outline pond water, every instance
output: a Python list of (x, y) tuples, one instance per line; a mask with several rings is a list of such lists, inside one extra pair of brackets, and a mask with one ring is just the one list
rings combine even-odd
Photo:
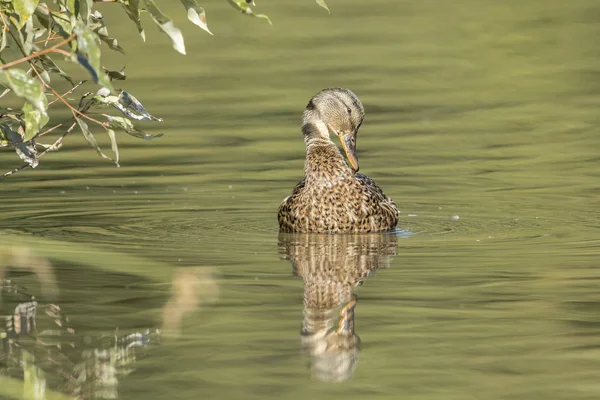
[[(142, 45), (134, 26), (114, 4), (98, 4), (128, 55), (108, 55), (103, 64), (115, 70), (127, 63), (128, 80), (120, 84), (165, 122), (143, 126), (148, 133), (166, 133), (150, 143), (120, 136), (121, 169), (98, 157), (78, 135), (70, 136), (59, 154), (49, 154), (35, 170), (24, 170), (1, 182), (3, 213), (0, 223), (1, 316), (17, 315), (4, 330), (0, 361), (0, 398), (87, 398), (160, 399), (368, 398), (387, 399), (596, 399), (600, 397), (600, 175), (598, 170), (600, 142), (600, 3), (592, 1), (353, 1), (328, 1), (331, 16), (313, 2), (259, 2), (257, 10), (268, 14), (275, 25), (237, 14), (225, 1), (206, 5), (212, 37), (186, 22), (180, 2), (160, 2), (185, 33), (188, 56), (176, 55), (167, 39), (146, 21), (148, 42)], [(323, 87), (349, 87), (363, 100), (367, 115), (359, 133), (358, 154), (362, 172), (374, 178), (402, 209), (398, 232), (391, 234), (346, 236), (278, 235), (276, 209), (303, 174), (304, 148), (299, 128), (301, 114), (309, 98)], [(5, 171), (21, 164), (14, 153), (2, 152), (0, 165)]]

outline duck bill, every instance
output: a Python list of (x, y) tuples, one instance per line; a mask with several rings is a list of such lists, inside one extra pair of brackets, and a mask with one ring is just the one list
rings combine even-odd
[(358, 159), (356, 155), (356, 133), (350, 133), (340, 132), (339, 136), (342, 146), (344, 150), (349, 163), (354, 172), (358, 172), (359, 166)]

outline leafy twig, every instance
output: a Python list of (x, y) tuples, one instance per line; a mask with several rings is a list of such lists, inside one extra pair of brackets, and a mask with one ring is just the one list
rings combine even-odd
[(45, 82), (45, 81), (37, 70), (33, 63), (31, 63), (33, 70), (37, 75), (43, 85), (51, 91), (52, 91), (54, 95), (70, 109), (74, 116), (79, 115), (86, 119), (87, 119), (105, 128), (106, 130), (107, 124), (99, 121), (83, 113), (75, 108), (66, 101), (63, 96), (62, 96), (53, 88)]
[(50, 128), (45, 131), (38, 134), (37, 137), (39, 137), (49, 133), (62, 126), (63, 126), (64, 122), (62, 123), (60, 123), (51, 128)]
[[(54, 41), (57, 34), (52, 30), (51, 29), (47, 36), (45, 40), (44, 47), (46, 47), (47, 46), (49, 41)], [(52, 19), (52, 24), (53, 26), (54, 22)], [(51, 27), (52, 29), (52, 26)]]
[[(71, 126), (67, 130), (67, 131), (60, 136), (54, 143), (41, 153), (39, 154), (38, 158), (40, 158), (50, 151), (54, 151), (58, 149), (62, 144), (63, 139), (74, 129), (77, 124), (76, 122), (73, 122)], [(0, 180), (4, 180), (5, 178), (18, 172), (30, 166), (29, 164), (25, 164), (8, 172), (7, 172), (0, 176)]]
[[(69, 90), (67, 92), (63, 93), (62, 97), (66, 96), (70, 94), (76, 90), (79, 86), (88, 81), (84, 80), (83, 80), (79, 82)], [(57, 98), (48, 103), (48, 107), (61, 99), (57, 97)]]
[(75, 38), (75, 34), (72, 34), (71, 36), (59, 43), (53, 46), (37, 52), (32, 53), (28, 56), (22, 58), (0, 66), (0, 70), (4, 70), (9, 68), (15, 65), (17, 65), (23, 62), (29, 61), (32, 59), (56, 50), (57, 49), (73, 40)]
[(55, 53), (57, 53), (63, 55), (67, 57), (70, 57), (71, 55), (70, 53), (64, 50), (60, 49), (56, 49), (52, 51)]
[(53, 31), (51, 31), (46, 37), (45, 39), (42, 39), (34, 42), (34, 44), (39, 44), (43, 43), (45, 48), (49, 42), (52, 42), (60, 39), (62, 37), (57, 37), (55, 32)]

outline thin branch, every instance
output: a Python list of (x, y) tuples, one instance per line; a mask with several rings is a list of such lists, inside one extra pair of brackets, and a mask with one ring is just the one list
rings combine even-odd
[(45, 48), (47, 46), (48, 42), (52, 42), (60, 39), (62, 37), (56, 37), (56, 35), (54, 31), (51, 31), (47, 36), (45, 39), (42, 39), (34, 42), (34, 44), (39, 44), (43, 43)]
[(56, 49), (52, 51), (54, 52), (52, 53), (57, 53), (63, 55), (67, 57), (70, 57), (71, 55), (72, 54), (64, 50), (60, 49)]
[(56, 151), (62, 144), (64, 137), (71, 133), (73, 129), (77, 126), (77, 122), (73, 122), (66, 132), (61, 135), (53, 144), (41, 153), (38, 157), (39, 158), (43, 157), (44, 155), (50, 151)]
[[(33, 61), (31, 61), (31, 56), (25, 57), (20, 60), (27, 60), (30, 65), (30, 70), (34, 71), (38, 77), (42, 85), (54, 93), (54, 95), (70, 109), (75, 118), (77, 114), (88, 120), (96, 123), (101, 126), (105, 129), (107, 129), (109, 123), (103, 123), (93, 118), (88, 116), (76, 109), (67, 102), (56, 90), (46, 83), (42, 76), (38, 71)], [(18, 43), (17, 39), (13, 33), (9, 31), (10, 34), (13, 38), (17, 44), (22, 54), (24, 55), (26, 54), (22, 46)], [(72, 39), (76, 35), (72, 34), (70, 38)], [(2, 68), (9, 65), (10, 64), (4, 64)], [(40, 52), (40, 54), (49, 49), (45, 49), (44, 51)], [(52, 47), (57, 47), (57, 45)]]
[(49, 13), (51, 12), (50, 8), (46, 6), (46, 5), (42, 3), (43, 4), (38, 4), (38, 7), (42, 8), (45, 11)]
[[(77, 124), (76, 122), (73, 122), (71, 126), (67, 130), (67, 131), (60, 136), (54, 143), (41, 153), (39, 154), (38, 159), (43, 157), (47, 153), (50, 151), (54, 151), (58, 149), (62, 144), (63, 139), (74, 129)], [(0, 176), (0, 180), (4, 180), (5, 178), (18, 172), (29, 167), (30, 167), (29, 163), (24, 165), (7, 172)]]
[(54, 19), (50, 19), (51, 23), (50, 30), (47, 36), (44, 44), (44, 48), (47, 47), (48, 42), (55, 39), (56, 35), (56, 34), (52, 29), (54, 25)]
[[(43, 39), (33, 42), (35, 44), (41, 44), (43, 43), (45, 48), (47, 46), (48, 42), (53, 42), (58, 40), (62, 38), (60, 37), (54, 37), (51, 39), (49, 39), (50, 35), (49, 35), (44, 39)], [(54, 32), (51, 33), (54, 34)], [(56, 36), (55, 34), (54, 36)]]
[(81, 112), (68, 103), (56, 90), (46, 83), (31, 61), (30, 62), (34, 71), (37, 75), (43, 85), (51, 91), (52, 91), (54, 95), (70, 109), (74, 117), (78, 115), (92, 122), (96, 123), (106, 129), (108, 125), (107, 123), (103, 123)]
[(4, 27), (3, 25), (3, 30), (7, 32), (11, 31), (10, 30), (9, 26), (5, 19), (3, 13), (0, 13), (0, 17), (2, 20)]
[(50, 128), (43, 132), (39, 133), (36, 137), (39, 137), (49, 133), (62, 126), (63, 126), (64, 122), (62, 123), (60, 123), (51, 128)]
[(77, 35), (73, 34), (68, 38), (57, 44), (49, 48), (36, 52), (30, 54), (30, 55), (14, 61), (0, 66), (0, 70), (4, 70), (9, 68), (15, 65), (17, 65), (23, 62), (29, 61), (32, 59), (51, 52), (68, 43), (73, 40)]
[(29, 164), (25, 164), (20, 167), (19, 167), (7, 172), (0, 177), (0, 180), (4, 180), (5, 178), (18, 172), (30, 166)]
[[(86, 82), (86, 80), (82, 80), (62, 95), (63, 98), (68, 95), (72, 93), (74, 91), (81, 85)], [(60, 100), (58, 97), (47, 104), (49, 106)]]

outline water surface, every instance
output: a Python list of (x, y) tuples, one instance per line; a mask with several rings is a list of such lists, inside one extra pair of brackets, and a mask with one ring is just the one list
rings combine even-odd
[[(0, 273), (6, 281), (2, 289), (1, 315), (14, 317), (0, 359), (0, 398), (32, 397), (35, 390), (54, 396), (136, 399), (392, 398), (421, 399), (597, 399), (600, 339), (600, 234), (598, 164), (600, 5), (591, 1), (512, 1), (329, 2), (331, 16), (312, 2), (258, 3), (275, 25), (236, 14), (225, 2), (205, 5), (214, 38), (187, 23), (180, 2), (161, 2), (185, 32), (188, 56), (172, 52), (167, 38), (148, 25), (146, 45), (139, 41), (134, 25), (106, 4), (99, 5), (129, 56), (110, 55), (104, 65), (117, 69), (127, 63), (128, 80), (121, 84), (165, 122), (143, 126), (150, 133), (165, 132), (165, 136), (148, 143), (121, 136), (121, 169), (97, 157), (81, 137), (71, 136), (59, 154), (49, 154), (37, 169), (23, 171), (2, 182)], [(400, 227), (411, 235), (328, 237), (279, 236), (275, 210), (302, 175), (304, 151), (299, 125), (302, 110), (313, 93), (330, 86), (351, 87), (363, 101), (367, 115), (357, 140), (361, 171), (374, 178), (402, 209)], [(3, 151), (0, 166), (7, 171), (19, 163), (15, 155)]]

